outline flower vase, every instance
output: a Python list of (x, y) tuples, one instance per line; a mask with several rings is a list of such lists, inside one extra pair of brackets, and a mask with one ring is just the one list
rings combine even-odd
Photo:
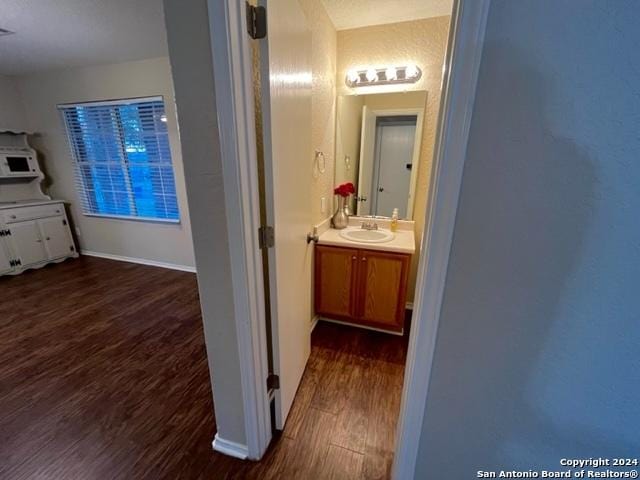
[(344, 211), (347, 216), (352, 216), (351, 205), (350, 198), (351, 200), (351, 195), (348, 196), (344, 198)]
[(348, 219), (349, 217), (347, 213), (347, 197), (342, 196), (338, 194), (337, 199), (338, 206), (331, 220), (333, 228), (338, 229), (345, 229), (348, 225)]

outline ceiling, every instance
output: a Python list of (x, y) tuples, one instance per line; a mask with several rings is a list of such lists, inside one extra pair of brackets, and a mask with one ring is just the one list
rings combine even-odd
[(166, 37), (163, 17), (162, 0), (0, 0), (0, 27), (15, 32), (11, 35), (0, 36), (0, 74), (15, 75), (74, 66), (104, 64), (158, 57), (167, 55)]
[(453, 0), (321, 0), (332, 22), (337, 30), (341, 30), (413, 20), (448, 15), (452, 12)]

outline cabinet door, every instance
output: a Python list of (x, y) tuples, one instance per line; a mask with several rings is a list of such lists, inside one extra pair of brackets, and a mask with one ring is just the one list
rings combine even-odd
[(359, 255), (359, 277), (358, 281), (359, 291), (358, 315), (361, 321), (378, 325), (382, 328), (389, 328), (395, 330), (403, 329), (409, 259), (408, 255), (365, 250), (360, 250)]
[(356, 271), (358, 251), (353, 249), (316, 245), (315, 250), (315, 281), (314, 285), (315, 295), (315, 307), (316, 313), (334, 318), (350, 318), (355, 316), (356, 282), (357, 278)]
[(62, 217), (53, 217), (42, 219), (38, 221), (49, 259), (55, 259), (69, 256), (72, 252), (71, 248), (72, 242), (66, 220)]
[(40, 235), (39, 229), (36, 221), (26, 221), (13, 224), (10, 226), (11, 234), (10, 238), (13, 252), (20, 261), (22, 266), (26, 266), (47, 260), (47, 254), (44, 247), (43, 241)]
[[(0, 275), (7, 273), (13, 270), (15, 268), (11, 264), (11, 257), (8, 246), (4, 239), (5, 238), (0, 238)], [(2, 229), (1, 225), (0, 229)]]

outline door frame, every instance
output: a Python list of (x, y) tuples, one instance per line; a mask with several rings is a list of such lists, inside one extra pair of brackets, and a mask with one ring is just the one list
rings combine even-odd
[[(266, 386), (267, 368), (267, 342), (262, 264), (258, 231), (260, 225), (258, 187), (258, 177), (250, 39), (246, 32), (245, 2), (238, 0), (207, 0), (208, 6), (217, 108), (220, 135), (224, 191), (232, 274), (232, 284), (239, 352), (247, 452), (238, 451), (216, 436), (213, 448), (228, 455), (261, 459), (271, 440), (269, 398)], [(445, 64), (436, 146), (417, 281), (412, 324), (393, 468), (393, 479), (411, 479), (414, 475), (436, 339), (463, 170), (490, 0), (455, 0)]]
[[(372, 109), (371, 112), (376, 119), (376, 123), (378, 117), (411, 116), (416, 115), (416, 127), (413, 145), (412, 164), (418, 168), (412, 168), (411, 172), (409, 188), (409, 197), (407, 201), (407, 213), (406, 218), (413, 220), (413, 212), (415, 201), (415, 194), (417, 182), (422, 142), (424, 112), (424, 108), (417, 108), (391, 109)], [(372, 140), (374, 144), (374, 150), (373, 148), (374, 157), (373, 161), (375, 162), (375, 157), (377, 134), (377, 129), (376, 127), (374, 137)], [(358, 181), (360, 185), (360, 176), (362, 161), (359, 162)], [(361, 132), (365, 132), (364, 125)], [(362, 144), (364, 139), (360, 139)]]
[(410, 479), (414, 477), (427, 400), (447, 272), (465, 160), (489, 8), (492, 0), (454, 0), (454, 4), (443, 78), (441, 100), (428, 201), (418, 271), (410, 337), (397, 433), (397, 440), (392, 471), (392, 479)]
[(247, 33), (245, 1), (237, 0), (207, 0), (214, 75), (216, 105), (221, 147), (222, 171), (229, 246), (231, 261), (231, 276), (240, 366), (246, 445), (241, 445), (216, 436), (212, 447), (221, 453), (240, 458), (260, 459), (272, 439), (270, 401), (267, 385), (268, 367), (265, 298), (262, 257), (259, 238), (260, 214), (258, 163), (255, 124), (255, 113), (250, 38)]

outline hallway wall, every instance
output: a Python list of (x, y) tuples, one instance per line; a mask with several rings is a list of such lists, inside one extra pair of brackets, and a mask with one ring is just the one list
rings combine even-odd
[(640, 209), (640, 134), (640, 71), (638, 59), (640, 3), (631, 0), (604, 3), (598, 0), (571, 1), (567, 0), (493, 0), (490, 9), (462, 186), (415, 478), (476, 478), (476, 470), (529, 469), (567, 470), (559, 467), (560, 458), (637, 457), (639, 450), (640, 342), (640, 223), (637, 216)]

